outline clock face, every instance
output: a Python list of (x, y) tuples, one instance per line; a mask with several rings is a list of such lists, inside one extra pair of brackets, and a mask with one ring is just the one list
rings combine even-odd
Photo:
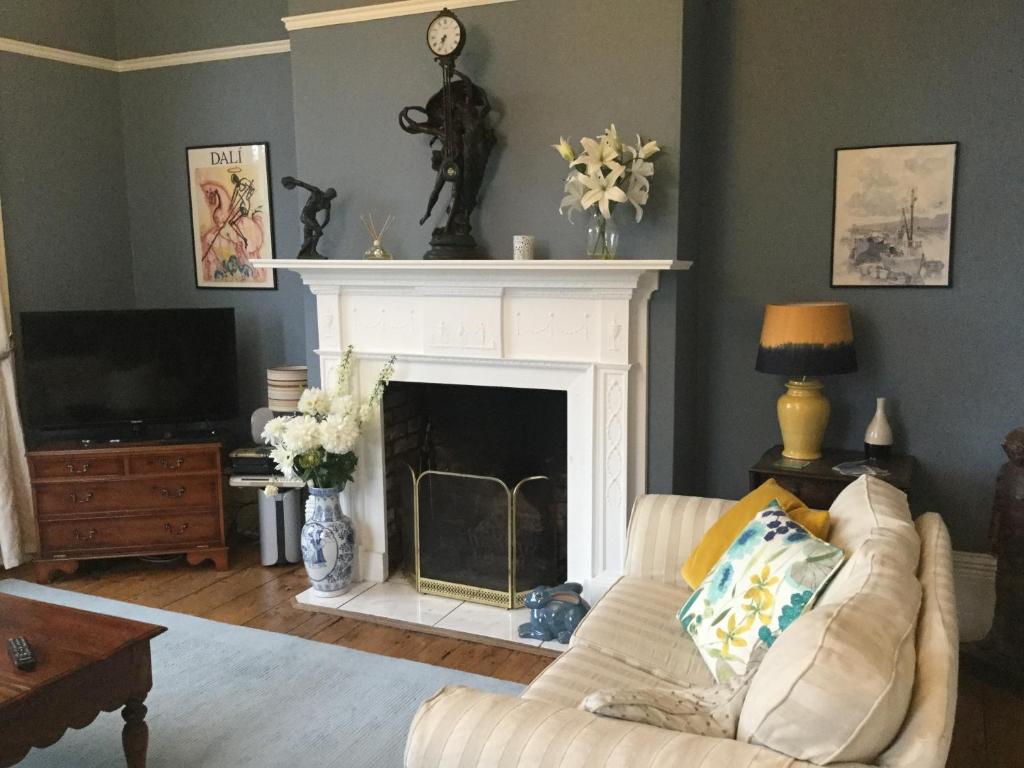
[(427, 35), (428, 44), (432, 52), (438, 56), (450, 56), (457, 52), (462, 42), (462, 28), (456, 17), (449, 15), (440, 15), (431, 22), (428, 28)]

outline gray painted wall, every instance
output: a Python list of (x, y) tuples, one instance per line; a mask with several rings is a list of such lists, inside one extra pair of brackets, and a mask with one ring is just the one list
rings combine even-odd
[[(623, 226), (625, 255), (695, 258), (694, 271), (665, 286), (652, 305), (651, 488), (736, 496), (745, 490), (746, 468), (778, 437), (773, 405), (783, 382), (752, 371), (763, 303), (832, 297), (852, 303), (861, 371), (828, 381), (834, 411), (827, 442), (857, 448), (876, 395), (893, 397), (899, 446), (921, 460), (913, 505), (943, 512), (959, 549), (983, 548), (1001, 437), (1021, 419), (1022, 226), (1014, 205), (1023, 168), (1019, 93), (1024, 9), (1014, 0), (899, 5), (878, 0), (686, 3), (686, 48), (681, 45), (682, 9), (673, 0), (646, 0), (643, 19), (606, 0), (525, 1), (460, 11), (471, 32), (463, 67), (494, 96), (504, 143), (496, 155), (478, 231), (497, 257), (508, 257), (511, 235), (528, 228), (552, 257), (579, 252), (583, 235), (556, 215), (562, 167), (548, 146), (561, 132), (577, 137), (616, 119), (622, 132), (642, 130), (668, 145), (655, 181), (656, 201), (642, 227)], [(275, 178), (294, 169), (312, 181), (339, 186), (342, 209), (323, 245), (332, 256), (359, 256), (366, 243), (357, 215), (364, 210), (397, 213), (401, 220), (388, 245), (403, 257), (418, 258), (430, 234), (415, 224), (432, 180), (424, 141), (401, 133), (394, 118), (402, 105), (422, 103), (438, 86), (437, 70), (422, 45), (424, 16), (296, 32), (292, 66), (281, 56), (122, 75), (111, 74), (0, 53), (0, 175), (15, 309), (144, 305), (239, 306), (247, 406), (263, 397), (255, 383), (265, 363), (300, 358), (314, 332), (307, 295), (288, 275), (277, 293), (201, 292), (193, 289), (182, 151), (187, 144), (267, 138)], [(833, 153), (836, 146), (947, 140), (961, 141), (952, 290), (833, 290), (828, 287)], [(226, 6), (117, 1), (122, 57), (281, 38), (279, 15), (366, 3), (361, 0), (275, 0)], [(0, 35), (113, 56), (107, 2), (0, 0)], [(278, 254), (288, 256), (299, 240), (294, 221), (297, 198), (274, 190)], [(629, 52), (604, 67), (604, 51), (582, 27), (608, 13)], [(128, 254), (121, 161), (123, 115), (133, 258)], [(25, 179), (60, 179), (43, 190), (62, 216), (42, 214), (39, 189)], [(256, 104), (244, 103), (249, 88), (261, 93)]]
[(286, 39), (287, 34), (280, 19), (286, 14), (286, 0), (156, 0), (116, 0), (116, 33), (119, 58), (127, 58), (156, 55), (174, 52)]
[[(273, 179), (295, 172), (290, 66), (287, 54), (128, 73), (122, 75), (16, 55), (0, 53), (0, 195), (3, 201), (14, 312), (31, 309), (234, 306), (238, 330), (241, 408), (243, 415), (265, 402), (265, 367), (304, 360), (306, 354), (305, 293), (294, 275), (280, 274), (278, 291), (197, 290), (194, 283), (185, 161), (185, 146), (243, 141), (269, 141)], [(240, 3), (169, 3), (135, 0), (118, 4), (118, 32), (123, 42), (122, 58), (283, 38), (283, 0)], [(16, 3), (19, 13), (0, 13), (0, 35), (114, 57), (113, 3), (47, 2), (34, 5)], [(275, 237), (280, 256), (293, 256), (299, 241), (296, 196), (274, 190)], [(32, 32), (48, 30), (54, 18), (64, 18), (91, 45), (79, 44), (71, 33), (42, 37)]]
[(0, 0), (0, 37), (7, 37), (26, 42), (109, 58), (116, 58), (116, 41), (114, 15), (115, 0)]
[[(658, 138), (668, 146), (657, 167), (652, 201), (641, 226), (622, 218), (625, 257), (674, 257), (676, 243), (682, 13), (676, 0), (649, 0), (646, 18), (623, 16), (615, 32), (624, 40), (640, 40), (652, 55), (620, 56), (610, 66), (604, 47), (586, 41), (606, 32), (601, 21), (588, 31), (587, 19), (615, 13), (620, 4), (611, 0), (522, 0), (516, 3), (461, 9), (459, 14), (468, 27), (468, 44), (458, 66), (489, 92), (495, 109), (494, 123), (502, 143), (491, 158), (490, 175), (475, 232), (494, 258), (510, 258), (513, 234), (535, 233), (542, 255), (564, 258), (582, 255), (585, 235), (579, 218), (575, 228), (557, 213), (565, 173), (564, 164), (549, 145), (563, 136), (595, 135), (613, 121), (626, 137), (638, 131)], [(404, 105), (421, 105), (440, 88), (440, 71), (423, 42), (429, 14), (298, 31), (291, 36), (298, 165), (310, 180), (339, 188), (340, 210), (320, 248), (326, 256), (344, 258), (360, 256), (368, 243), (358, 215), (366, 211), (392, 212), (398, 217), (388, 241), (396, 257), (419, 258), (427, 250), (431, 225), (418, 226), (434, 179), (426, 137), (406, 135), (398, 126), (397, 114)]]
[(131, 306), (133, 299), (132, 271), (127, 237), (121, 127), (119, 120), (117, 74), (0, 52), (0, 184), (12, 304), (16, 321), (18, 312), (36, 310), (117, 308)]
[(293, 257), (299, 245), (297, 197), (277, 186), (279, 177), (295, 173), (290, 68), (287, 54), (261, 57), (122, 74), (121, 78), (127, 184), (136, 295), (138, 307), (235, 307), (238, 339), (241, 407), (243, 415), (266, 402), (265, 367), (305, 361), (306, 341), (303, 312), (306, 291), (293, 273), (279, 272), (278, 291), (196, 289), (193, 268), (185, 147), (251, 141), (269, 141), (276, 248), (279, 257)]
[[(1021, 39), (1024, 34), (1024, 5), (1015, 1), (896, 3), (880, 0), (794, 1), (710, 3), (705, 39), (708, 101), (699, 121), (705, 128), (702, 153), (707, 162), (700, 219), (703, 410), (707, 493), (734, 498), (746, 489), (745, 471), (778, 436), (774, 407), (783, 380), (756, 373), (753, 366), (764, 303), (831, 298), (852, 305), (860, 371), (826, 381), (833, 412), (826, 443), (858, 448), (877, 396), (891, 396), (898, 447), (920, 459), (912, 506), (942, 512), (959, 549), (982, 549), (985, 544), (995, 473), (1003, 460), (999, 445), (1007, 431), (1024, 423), (1022, 330), (1024, 321), (1022, 244), (1024, 231), (1019, 202), (1024, 166)], [(828, 282), (835, 147), (953, 140), (961, 142), (956, 197), (952, 289), (831, 290)]]
[[(610, 0), (523, 0), (513, 3), (460, 9), (459, 16), (468, 27), (468, 42), (459, 67), (488, 91), (495, 109), (495, 126), (501, 142), (493, 157), (475, 233), (494, 258), (510, 258), (513, 234), (534, 233), (540, 257), (579, 258), (585, 249), (582, 217), (573, 228), (557, 213), (566, 167), (549, 145), (562, 136), (596, 135), (612, 121), (626, 137), (638, 131), (659, 139), (666, 147), (657, 167), (651, 204), (639, 227), (622, 216), (623, 257), (675, 258), (677, 250), (682, 14), (679, 0), (645, 0), (643, 14), (621, 14), (621, 4)], [(298, 170), (307, 181), (339, 188), (336, 212), (320, 250), (331, 258), (359, 258), (368, 244), (359, 213), (395, 214), (397, 220), (385, 244), (399, 258), (420, 258), (428, 247), (431, 225), (418, 226), (433, 180), (426, 138), (402, 133), (396, 117), (404, 105), (422, 105), (440, 86), (440, 71), (425, 46), (424, 33), (429, 14), (299, 31), (291, 34)], [(651, 479), (653, 489), (671, 490), (674, 478), (674, 390), (676, 305), (671, 285), (652, 304), (652, 357)], [(607, 43), (609, 17), (622, 46), (609, 63)]]

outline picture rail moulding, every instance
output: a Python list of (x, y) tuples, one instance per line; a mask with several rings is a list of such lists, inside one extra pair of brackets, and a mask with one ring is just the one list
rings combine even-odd
[(10, 38), (0, 37), (0, 51), (116, 73), (122, 73), (167, 67), (285, 53), (290, 53), (290, 39), (197, 50), (120, 60), (111, 59), (22, 41)]
[(435, 13), (445, 8), (452, 10), (470, 7), (514, 2), (518, 0), (396, 0), (392, 2), (384, 2), (371, 5), (289, 16), (281, 19), (289, 32), (299, 30), (385, 19), (424, 13)]
[[(291, 42), (287, 39), (212, 48), (117, 60), (0, 36), (0, 51), (117, 73), (276, 54), (290, 53)], [(453, 9), (517, 2), (519, 0), (396, 0), (371, 5), (291, 16), (281, 19), (286, 29), (290, 31), (392, 18), (440, 11), (444, 6)]]

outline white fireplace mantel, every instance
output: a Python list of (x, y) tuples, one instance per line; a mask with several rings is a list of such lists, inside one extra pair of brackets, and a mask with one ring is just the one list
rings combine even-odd
[[(597, 599), (621, 573), (624, 560), (627, 516), (634, 498), (646, 489), (648, 305), (661, 271), (689, 269), (690, 261), (625, 260), (459, 261), (267, 260), (253, 263), (259, 267), (296, 270), (316, 297), (322, 382), (330, 379), (345, 347), (354, 346), (353, 386), (363, 393), (369, 392), (383, 358), (397, 356), (395, 379), (403, 381), (566, 390), (568, 418), (568, 579), (584, 583), (587, 599)], [(357, 480), (347, 492), (346, 504), (357, 526), (361, 578), (380, 582), (388, 577), (387, 536), (382, 432), (379, 423), (364, 435)]]

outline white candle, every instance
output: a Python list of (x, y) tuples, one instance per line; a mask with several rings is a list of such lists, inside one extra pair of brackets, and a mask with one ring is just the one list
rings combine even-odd
[(535, 240), (534, 236), (526, 235), (516, 235), (513, 241), (513, 256), (515, 260), (532, 260), (534, 257), (534, 244)]

